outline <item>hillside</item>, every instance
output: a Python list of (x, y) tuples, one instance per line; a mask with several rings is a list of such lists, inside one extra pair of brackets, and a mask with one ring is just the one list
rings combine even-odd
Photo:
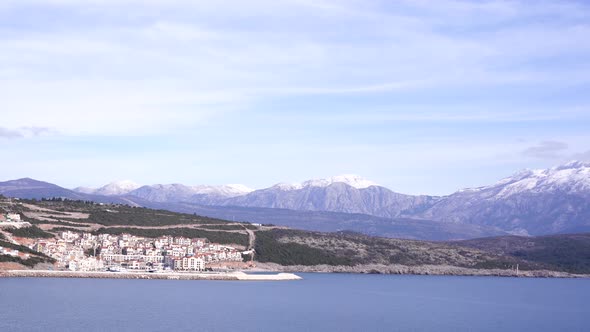
[[(417, 266), (426, 265), (486, 269), (514, 269), (518, 263), (520, 270), (534, 270), (543, 269), (581, 274), (590, 274), (590, 234), (562, 235), (546, 237), (499, 237), (450, 242), (431, 242), (380, 238), (351, 233), (322, 233), (291, 230), (258, 231), (256, 245), (257, 259), (262, 262), (270, 262), (286, 265), (347, 265), (352, 266), (360, 264)], [(314, 259), (306, 259), (311, 255)]]
[(569, 234), (548, 236), (532, 237), (527, 237), (509, 236), (486, 238), (454, 242), (454, 244), (473, 248), (505, 256), (510, 256), (521, 259), (550, 266), (554, 269), (577, 273), (590, 274), (590, 233), (585, 233), (581, 234)]
[(245, 195), (226, 199), (216, 205), (254, 207), (277, 208), (306, 211), (324, 211), (365, 214), (387, 218), (393, 218), (401, 216), (404, 210), (419, 210), (429, 206), (437, 199), (429, 196), (416, 196), (400, 194), (383, 187), (373, 185), (371, 186), (358, 188), (342, 182), (319, 182), (322, 186), (312, 182), (290, 188), (280, 184), (269, 188), (255, 191)]
[[(3, 208), (19, 213), (34, 226), (17, 229), (4, 228), (4, 234), (25, 243), (31, 243), (29, 239), (50, 237), (65, 230), (98, 234), (132, 234), (150, 238), (165, 235), (195, 238), (206, 238), (213, 242), (228, 244), (246, 249), (250, 247), (254, 249), (254, 260), (263, 266), (270, 263), (282, 266), (303, 266), (311, 270), (322, 270), (324, 266), (355, 268), (357, 272), (385, 272), (368, 266), (420, 268), (425, 267), (431, 272), (433, 267), (462, 269), (455, 272), (444, 273), (504, 273), (513, 274), (517, 264), (521, 271), (538, 270), (548, 270), (575, 273), (587, 273), (588, 259), (586, 248), (590, 245), (590, 236), (578, 236), (576, 244), (563, 251), (564, 244), (573, 238), (556, 237), (551, 239), (537, 238), (526, 238), (532, 241), (539, 241), (539, 250), (523, 251), (523, 238), (507, 242), (496, 238), (454, 242), (434, 242), (373, 237), (351, 232), (326, 233), (296, 230), (273, 226), (259, 226), (188, 214), (119, 205), (109, 205), (61, 200), (45, 201), (23, 200), (10, 202), (3, 199)], [(40, 262), (30, 260), (27, 265), (32, 266)]]
[(56, 199), (43, 201), (29, 200), (20, 200), (12, 206), (13, 211), (21, 213), (24, 219), (40, 229), (53, 233), (64, 230), (85, 231), (97, 234), (105, 233), (114, 234), (127, 233), (151, 237), (166, 235), (208, 238), (220, 243), (240, 245), (244, 247), (248, 245), (248, 234), (246, 230), (254, 227), (246, 223), (236, 223), (223, 220), (188, 214), (184, 214), (163, 210), (156, 210), (145, 208), (114, 204), (98, 204), (86, 201), (73, 201)]
[(410, 266), (429, 265), (443, 265), (472, 268), (508, 268), (520, 262), (525, 269), (543, 268), (538, 264), (531, 264), (518, 259), (486, 252), (471, 248), (445, 243), (380, 238), (351, 233), (330, 233), (308, 232), (292, 230), (257, 231), (256, 253), (258, 261), (278, 263), (282, 265), (343, 265), (376, 264), (386, 265), (397, 264)]

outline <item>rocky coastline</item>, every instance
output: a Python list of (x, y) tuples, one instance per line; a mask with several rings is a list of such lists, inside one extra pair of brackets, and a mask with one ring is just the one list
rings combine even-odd
[(386, 274), (409, 275), (435, 275), (458, 276), (488, 276), (511, 277), (550, 278), (590, 278), (590, 275), (584, 274), (575, 274), (564, 272), (545, 270), (533, 270), (519, 271), (503, 269), (478, 269), (453, 266), (439, 265), (424, 265), (416, 266), (394, 265), (367, 264), (363, 265), (349, 266), (316, 265), (310, 266), (298, 265), (284, 266), (272, 263), (258, 263), (257, 267), (261, 270), (276, 272), (296, 272), (305, 273), (309, 272), (318, 273), (347, 273), (370, 274)]

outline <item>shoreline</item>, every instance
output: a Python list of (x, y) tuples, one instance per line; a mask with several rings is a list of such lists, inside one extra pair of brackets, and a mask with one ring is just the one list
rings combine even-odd
[[(111, 272), (105, 271), (76, 271), (34, 270), (20, 269), (0, 270), (0, 278), (25, 277), (70, 278), (134, 279), (185, 280), (222, 280), (245, 281), (282, 281), (301, 280), (302, 278), (294, 273), (340, 273), (363, 274), (407, 275), (458, 276), (480, 276), (518, 278), (590, 278), (589, 274), (576, 274), (565, 272), (546, 270), (524, 270), (519, 271), (500, 269), (476, 269), (452, 266), (428, 265), (416, 266), (371, 264), (352, 266), (342, 266), (320, 265), (309, 266), (297, 265), (284, 266), (273, 263), (258, 263), (257, 267), (248, 271), (216, 272), (157, 272), (153, 273), (142, 271)], [(245, 272), (252, 272), (252, 275)]]
[(86, 278), (109, 279), (144, 279), (167, 280), (215, 280), (238, 281), (286, 281), (301, 280), (302, 278), (296, 274), (280, 272), (276, 274), (247, 274), (243, 272), (198, 273), (180, 273), (176, 272), (164, 273), (136, 272), (120, 272), (90, 271), (86, 272), (78, 271), (32, 270), (8, 270), (4, 271), (0, 271), (0, 278), (16, 278), (20, 277), (45, 278)]
[(517, 273), (515, 270), (495, 269), (475, 269), (462, 267), (441, 265), (423, 265), (419, 266), (389, 265), (370, 264), (353, 266), (342, 266), (320, 265), (309, 266), (297, 265), (284, 266), (273, 263), (258, 263), (258, 271), (301, 273), (342, 273), (365, 274), (404, 275), (422, 275), (445, 276), (478, 276), (528, 278), (590, 278), (589, 274), (576, 274), (565, 272), (546, 270), (521, 270)]

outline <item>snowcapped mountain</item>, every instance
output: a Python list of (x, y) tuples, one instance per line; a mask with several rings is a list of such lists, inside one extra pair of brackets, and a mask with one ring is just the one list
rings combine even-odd
[(523, 235), (533, 235), (565, 232), (590, 231), (590, 163), (573, 161), (553, 168), (538, 170), (523, 170), (488, 186), (464, 189), (444, 197), (406, 195), (394, 192), (358, 176), (350, 175), (337, 176), (325, 179), (316, 179), (292, 184), (280, 183), (268, 188), (253, 191), (247, 188), (226, 186), (202, 186), (190, 187), (179, 185), (155, 186), (143, 187), (129, 193), (149, 201), (162, 202), (184, 202), (202, 205), (257, 208), (276, 208), (303, 211), (322, 211), (365, 214), (385, 218), (411, 218), (451, 223), (483, 226)]
[(483, 195), (487, 198), (501, 199), (520, 194), (536, 194), (558, 192), (565, 194), (582, 194), (590, 192), (590, 162), (571, 161), (562, 165), (546, 169), (537, 169), (533, 170), (529, 169), (522, 170), (491, 185), (473, 188), (468, 188), (460, 190), (452, 195)]
[(496, 198), (506, 198), (516, 194), (529, 193), (546, 193), (559, 191), (559, 192), (571, 194), (582, 193), (590, 191), (590, 163), (586, 163), (577, 161), (573, 161), (562, 165), (548, 169), (526, 170), (517, 173), (510, 177), (503, 179), (491, 186), (477, 188), (471, 190), (488, 190), (499, 189), (496, 194)]
[(112, 182), (102, 187), (97, 189), (94, 194), (110, 196), (127, 194), (127, 193), (140, 187), (140, 185), (128, 180), (124, 180), (122, 181), (118, 181)]
[(129, 196), (134, 196), (148, 201), (157, 202), (172, 202), (185, 201), (196, 193), (191, 187), (180, 184), (156, 184), (154, 185), (146, 185), (136, 189), (126, 194)]
[[(427, 196), (414, 196), (398, 194), (356, 175), (340, 175), (323, 179), (314, 179), (292, 184), (280, 183), (266, 189), (254, 190), (242, 185), (233, 184), (218, 186), (203, 185), (193, 186), (188, 186), (181, 184), (160, 184), (143, 186), (132, 190), (121, 190), (121, 195), (128, 197), (136, 197), (146, 201), (162, 203), (190, 203), (204, 205), (255, 207), (274, 208), (281, 208), (304, 211), (324, 211), (354, 213), (361, 213), (384, 217), (397, 217), (403, 210), (420, 208), (433, 199)], [(101, 194), (110, 193), (114, 191), (105, 191)], [(98, 190), (91, 193), (98, 193)]]
[(306, 181), (301, 184), (302, 187), (327, 187), (335, 183), (342, 183), (357, 189), (362, 189), (367, 188), (371, 186), (378, 186), (375, 182), (365, 179), (357, 175), (345, 174), (346, 175), (341, 175), (323, 179), (314, 179)]
[(397, 218), (401, 217), (432, 220), (449, 223), (468, 224), (489, 227), (523, 235), (533, 235), (566, 232), (590, 231), (590, 163), (574, 161), (553, 168), (537, 170), (524, 170), (488, 186), (464, 189), (445, 197), (403, 195), (356, 176), (339, 176), (327, 179), (313, 180), (292, 184), (281, 183), (271, 187), (220, 201), (215, 201), (212, 205), (288, 209), (302, 211), (324, 211), (365, 214), (388, 218)]
[(362, 189), (367, 188), (371, 186), (378, 186), (375, 182), (365, 179), (357, 175), (350, 174), (346, 174), (321, 179), (313, 179), (305, 181), (301, 183), (278, 183), (271, 188), (288, 191), (291, 190), (299, 190), (304, 188), (313, 187), (325, 188), (335, 183), (343, 183), (354, 188), (358, 189)]
[(194, 196), (211, 196), (224, 198), (233, 197), (246, 194), (254, 190), (240, 184), (232, 184), (217, 186), (205, 185), (189, 186), (181, 184), (159, 184), (142, 186), (128, 180), (112, 182), (97, 189), (85, 187), (78, 187), (72, 190), (79, 193), (108, 196), (118, 196), (129, 195), (155, 202), (173, 202), (188, 201)]
[(360, 177), (351, 175), (345, 175), (322, 179), (316, 179), (294, 184), (280, 183), (269, 188), (257, 190), (247, 194), (216, 202), (216, 205), (227, 206), (255, 207), (266, 208), (277, 208), (304, 211), (323, 211), (368, 214), (383, 217), (397, 217), (404, 211), (410, 209), (416, 209), (430, 203), (434, 198), (427, 196), (415, 196), (399, 194)]
[(516, 234), (546, 234), (560, 232), (575, 232), (581, 230), (590, 230), (590, 163), (574, 161), (553, 168), (537, 170), (523, 170), (492, 185), (483, 187), (464, 189), (436, 201), (430, 208), (418, 213), (406, 213), (414, 217), (426, 218), (448, 222), (477, 224), (498, 227)]
[(497, 230), (524, 235), (530, 235), (590, 231), (590, 163), (574, 161), (548, 169), (521, 171), (488, 186), (463, 189), (444, 197), (406, 195), (394, 192), (358, 176), (344, 175), (323, 179), (315, 179), (293, 184), (281, 183), (265, 189), (253, 190), (241, 185), (206, 186), (208, 185), (188, 186), (180, 184), (161, 184), (138, 187), (129, 181), (114, 182), (98, 189), (76, 188), (76, 192), (50, 184), (28, 179), (14, 180), (0, 183), (0, 192), (15, 197), (62, 197), (112, 202), (118, 201), (138, 205), (155, 205), (159, 208), (185, 208), (206, 206), (223, 209), (266, 209), (268, 215), (272, 215), (267, 209), (281, 209), (276, 215), (284, 211), (354, 213), (386, 218), (406, 218), (428, 220), (467, 227), (483, 227), (490, 230)]
[(96, 189), (85, 187), (78, 187), (72, 190), (78, 192), (88, 194), (100, 195), (109, 196), (114, 196), (123, 195), (140, 187), (140, 185), (128, 180), (123, 180), (121, 181), (115, 181)]
[(214, 195), (225, 197), (233, 197), (243, 195), (252, 192), (253, 190), (244, 185), (238, 184), (229, 184), (227, 185), (213, 186), (209, 185), (205, 185), (193, 186), (192, 188), (195, 194)]
[(178, 184), (157, 184), (155, 185), (143, 186), (127, 193), (127, 195), (141, 198), (149, 201), (158, 202), (196, 202), (204, 204), (206, 202), (212, 202), (246, 194), (253, 191), (253, 190), (243, 185), (235, 184), (216, 186), (207, 185), (189, 186)]

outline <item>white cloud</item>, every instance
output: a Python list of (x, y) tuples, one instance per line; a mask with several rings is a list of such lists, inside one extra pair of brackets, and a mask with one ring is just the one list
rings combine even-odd
[(0, 88), (6, 95), (0, 103), (3, 110), (2, 119), (3, 124), (11, 127), (34, 126), (41, 127), (45, 126), (53, 128), (66, 135), (88, 134), (93, 135), (128, 135), (170, 132), (180, 128), (187, 128), (200, 125), (223, 112), (231, 111), (231, 103), (239, 102), (240, 96), (228, 95), (218, 91), (193, 91), (183, 86), (178, 87), (174, 82), (126, 81), (85, 81), (76, 80), (47, 82), (31, 81), (22, 81), (0, 82)]

